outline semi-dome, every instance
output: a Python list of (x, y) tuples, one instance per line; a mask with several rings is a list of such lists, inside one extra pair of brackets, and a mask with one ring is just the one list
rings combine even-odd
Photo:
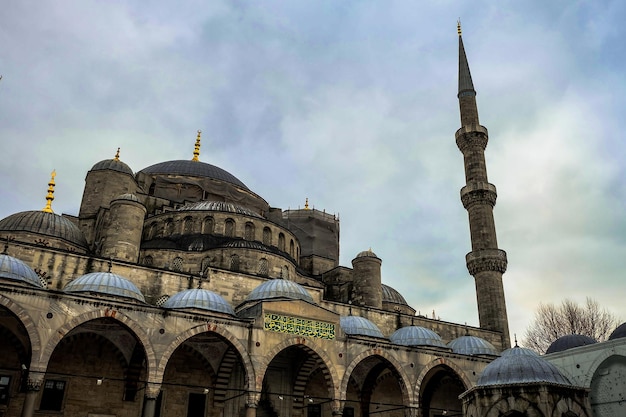
[(382, 284), (382, 301), (385, 302), (409, 306), (404, 297), (396, 290), (388, 285)]
[(515, 347), (505, 352), (486, 367), (478, 379), (477, 386), (509, 385), (514, 384), (543, 383), (565, 385), (572, 385), (566, 376), (561, 373), (556, 366), (541, 357), (535, 353), (526, 349)]
[(588, 336), (576, 334), (569, 334), (561, 337), (555, 340), (547, 349), (546, 354), (561, 352), (573, 348), (577, 347), (596, 343), (596, 340)]
[(392, 343), (407, 346), (422, 346), (447, 347), (439, 335), (433, 331), (419, 326), (406, 326), (408, 327), (403, 327), (395, 331), (389, 338)]
[(231, 305), (221, 296), (211, 291), (204, 289), (189, 289), (177, 293), (170, 297), (162, 306), (163, 307), (169, 309), (198, 309), (235, 315), (234, 311)]
[(340, 316), (340, 326), (345, 333), (349, 335), (362, 336), (367, 336), (381, 338), (385, 338), (380, 330), (374, 323), (369, 320), (359, 316)]
[(311, 303), (315, 303), (313, 299), (306, 289), (297, 283), (289, 280), (281, 279), (273, 279), (263, 283), (250, 292), (244, 301), (251, 301), (272, 299), (279, 298), (286, 298), (296, 300), (303, 300)]
[(262, 218), (259, 214), (245, 207), (237, 205), (232, 203), (216, 201), (207, 201), (205, 200), (184, 205), (177, 210), (180, 211), (212, 211), (229, 212), (231, 213), (245, 215), (253, 217)]
[(97, 293), (122, 297), (134, 299), (145, 303), (144, 297), (137, 287), (129, 280), (119, 275), (108, 272), (94, 272), (82, 276), (70, 282), (65, 286), (64, 291), (70, 293), (88, 292), (89, 293)]
[(110, 170), (125, 173), (130, 175), (134, 175), (132, 169), (128, 165), (116, 158), (110, 159), (101, 161), (95, 164), (91, 169), (91, 171), (97, 171)]
[(612, 340), (620, 338), (626, 337), (626, 322), (624, 323), (623, 323), (614, 330), (609, 337), (609, 340)]
[(246, 190), (248, 190), (244, 183), (228, 172), (216, 166), (199, 161), (187, 160), (175, 160), (158, 163), (143, 169), (140, 172), (153, 175), (174, 175), (200, 177), (213, 179), (230, 183)]
[(42, 287), (42, 285), (39, 276), (28, 266), (20, 260), (3, 253), (4, 254), (0, 254), (0, 278), (22, 282), (37, 287)]
[(66, 218), (58, 214), (37, 210), (39, 211), (28, 211), (16, 213), (0, 220), (0, 231), (23, 232), (27, 232), (62, 239), (76, 246), (87, 249), (88, 245), (82, 232), (76, 225)]
[(250, 241), (242, 239), (239, 239), (230, 241), (223, 245), (223, 247), (228, 248), (249, 249), (253, 249), (263, 251), (268, 251), (269, 249), (267, 246), (259, 242), (254, 241)]
[(455, 353), (467, 355), (487, 355), (498, 356), (498, 351), (490, 342), (478, 337), (469, 335), (465, 335), (457, 338), (448, 343), (448, 347)]

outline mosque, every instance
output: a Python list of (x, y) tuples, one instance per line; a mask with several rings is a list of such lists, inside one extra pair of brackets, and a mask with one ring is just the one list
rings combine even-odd
[(461, 201), (468, 213), (472, 247), (466, 258), (469, 273), (475, 278), (480, 327), (447, 322), (418, 315), (399, 292), (381, 282), (381, 259), (369, 248), (355, 255), (351, 267), (339, 266), (339, 218), (311, 207), (286, 211), (272, 206), (231, 173), (200, 160), (200, 131), (191, 159), (160, 162), (136, 172), (116, 156), (96, 163), (87, 173), (78, 216), (55, 214), (52, 209), (56, 176), (51, 176), (45, 209), (15, 213), (0, 220), (0, 239), (4, 248), (0, 258), (0, 416), (158, 417), (163, 416), (212, 417), (331, 417), (453, 417), (580, 417), (626, 415), (626, 327), (620, 325), (609, 342), (589, 344), (572, 336), (558, 342), (552, 353), (542, 356), (518, 346), (511, 348), (502, 279), (507, 266), (506, 252), (498, 248), (493, 212), (497, 194), (495, 186), (488, 182), (485, 159), (488, 131), (479, 122), (474, 88), (459, 27), (459, 92), (461, 126), (454, 137), (464, 160), (466, 183), (461, 190)]

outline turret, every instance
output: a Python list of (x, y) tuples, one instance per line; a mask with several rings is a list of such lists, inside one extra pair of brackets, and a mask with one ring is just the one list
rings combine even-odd
[(488, 130), (479, 124), (476, 96), (464, 47), (459, 23), (458, 27), (459, 43), (459, 86), (458, 96), (460, 108), (461, 127), (456, 133), (456, 143), (463, 155), (465, 170), (466, 184), (461, 190), (461, 198), (464, 208), (468, 211), (472, 251), (465, 256), (468, 270), (475, 279), (480, 327), (501, 333), (503, 347), (510, 347), (510, 340), (502, 277), (507, 267), (506, 251), (498, 249), (493, 211), (497, 196), (496, 187), (488, 182), (484, 153), (488, 140)]
[(373, 307), (378, 309), (382, 308), (382, 296), (381, 267), (382, 261), (370, 248), (369, 250), (361, 252), (352, 260), (353, 272), (353, 301), (355, 305)]
[(108, 220), (105, 227), (102, 231), (102, 245), (100, 253), (102, 257), (136, 263), (138, 261), (146, 209), (134, 194), (124, 194), (115, 199), (111, 202)]

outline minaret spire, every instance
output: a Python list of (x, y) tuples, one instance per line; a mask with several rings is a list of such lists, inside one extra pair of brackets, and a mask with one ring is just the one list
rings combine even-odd
[(455, 134), (457, 144), (464, 157), (466, 184), (461, 190), (461, 201), (468, 212), (472, 249), (466, 256), (468, 272), (475, 277), (480, 327), (500, 332), (504, 349), (510, 347), (510, 340), (502, 277), (507, 267), (506, 252), (498, 248), (493, 211), (497, 196), (496, 187), (488, 182), (486, 164), (484, 154), (488, 140), (488, 130), (479, 124), (476, 96), (461, 35), (460, 21), (457, 26), (459, 37), (459, 90), (458, 95), (461, 119), (461, 127)]

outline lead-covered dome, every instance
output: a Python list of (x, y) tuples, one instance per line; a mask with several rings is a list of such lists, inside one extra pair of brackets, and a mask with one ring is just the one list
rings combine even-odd
[(556, 366), (541, 357), (535, 353), (526, 349), (515, 347), (502, 353), (502, 356), (495, 360), (486, 367), (478, 379), (477, 386), (509, 385), (514, 384), (541, 383), (565, 385), (572, 385), (566, 376), (561, 373)]
[(373, 252), (371, 248), (367, 250), (359, 252), (356, 256), (355, 259), (362, 258), (377, 258), (379, 259), (377, 255)]
[(140, 171), (147, 174), (156, 175), (176, 175), (185, 176), (202, 177), (227, 182), (242, 188), (248, 190), (247, 186), (233, 175), (226, 171), (216, 166), (199, 161), (187, 160), (174, 160), (158, 163), (150, 166)]
[(450, 341), (447, 346), (455, 353), (467, 355), (486, 355), (497, 356), (499, 351), (489, 342), (479, 337), (468, 335), (466, 335)]
[(58, 214), (40, 211), (26, 211), (13, 214), (1, 220), (0, 221), (0, 231), (23, 232), (43, 235), (64, 240), (76, 246), (87, 249), (88, 245), (82, 232), (76, 225), (66, 218)]
[(251, 301), (272, 299), (279, 298), (286, 298), (296, 300), (303, 300), (311, 303), (315, 303), (313, 299), (306, 289), (297, 283), (289, 280), (281, 279), (273, 279), (263, 283), (250, 292), (244, 301)]
[(231, 203), (226, 202), (214, 201), (200, 201), (198, 202), (191, 203), (179, 208), (178, 211), (211, 211), (230, 212), (230, 213), (246, 215), (253, 217), (262, 218), (259, 214), (245, 207)]
[(397, 344), (405, 346), (423, 346), (446, 347), (446, 345), (438, 334), (431, 330), (418, 326), (406, 326), (408, 327), (403, 327), (395, 331), (389, 338), (391, 342)]
[(408, 304), (405, 299), (398, 291), (391, 287), (385, 284), (381, 284), (382, 288), (382, 301), (390, 303), (403, 305), (408, 306)]
[(573, 348), (577, 347), (596, 343), (596, 340), (588, 336), (576, 334), (569, 334), (561, 337), (555, 340), (547, 349), (546, 354), (561, 352)]
[(624, 323), (623, 323), (614, 330), (609, 337), (608, 340), (612, 340), (620, 338), (626, 337), (626, 322)]
[(129, 280), (119, 275), (108, 272), (94, 272), (82, 276), (70, 282), (65, 286), (64, 291), (70, 293), (80, 293), (84, 292), (91, 293), (95, 293), (123, 297), (145, 302), (144, 297), (137, 287)]
[(128, 165), (116, 158), (114, 159), (110, 159), (101, 161), (95, 164), (91, 169), (91, 171), (97, 171), (110, 170), (124, 173), (128, 174), (132, 176), (134, 175), (132, 169)]
[(359, 316), (354, 316), (351, 315), (347, 316), (340, 316), (340, 326), (345, 333), (349, 335), (362, 336), (367, 336), (381, 338), (385, 338), (380, 330), (374, 323), (367, 319)]
[(20, 260), (3, 253), (4, 254), (0, 254), (0, 278), (2, 278), (25, 283), (37, 287), (41, 288), (42, 286), (39, 276), (28, 266)]
[(172, 309), (198, 309), (235, 315), (233, 308), (226, 300), (219, 295), (211, 291), (204, 289), (188, 289), (175, 294), (168, 299), (162, 306), (163, 308)]

